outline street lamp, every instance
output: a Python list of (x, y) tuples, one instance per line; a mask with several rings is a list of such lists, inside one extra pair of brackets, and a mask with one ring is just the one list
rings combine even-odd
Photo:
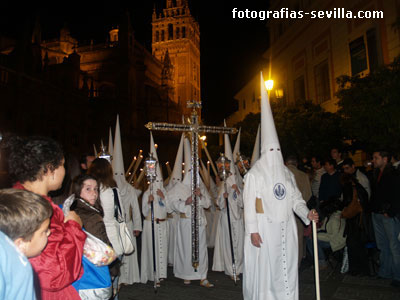
[(271, 91), (273, 88), (274, 81), (271, 79), (265, 81), (265, 86), (267, 90), (267, 91)]

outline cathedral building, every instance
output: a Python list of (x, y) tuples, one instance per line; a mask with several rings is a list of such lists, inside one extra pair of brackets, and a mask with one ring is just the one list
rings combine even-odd
[[(10, 38), (0, 36), (0, 96), (3, 108), (0, 114), (0, 131), (21, 134), (31, 134), (52, 136), (64, 145), (67, 151), (78, 154), (93, 149), (92, 144), (99, 145), (101, 139), (108, 141), (108, 127), (114, 127), (117, 113), (119, 114), (124, 151), (127, 157), (132, 157), (137, 150), (142, 147), (146, 154), (148, 142), (148, 131), (144, 126), (148, 121), (180, 123), (183, 115), (189, 112), (185, 105), (188, 100), (200, 100), (200, 69), (199, 26), (190, 13), (187, 1), (176, 1), (176, 6), (172, 1), (167, 0), (162, 15), (157, 16), (154, 9), (152, 17), (153, 30), (151, 51), (136, 40), (129, 13), (124, 14), (109, 30), (107, 40), (100, 42), (84, 42), (75, 37), (65, 24), (59, 31), (59, 36), (49, 39), (42, 39), (42, 27), (38, 20), (18, 37)], [(171, 143), (171, 135), (156, 133), (158, 142), (162, 145)], [(162, 152), (160, 159), (166, 159), (169, 155), (168, 150)], [(177, 134), (173, 134), (172, 144), (180, 138)]]

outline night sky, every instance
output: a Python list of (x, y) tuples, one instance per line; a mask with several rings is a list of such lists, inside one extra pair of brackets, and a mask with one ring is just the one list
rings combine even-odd
[[(235, 106), (233, 96), (262, 66), (262, 53), (268, 48), (268, 36), (266, 22), (255, 19), (232, 19), (232, 10), (235, 6), (240, 10), (263, 10), (267, 9), (268, 1), (254, 0), (245, 1), (197, 0), (189, 0), (190, 11), (200, 25), (201, 37), (201, 87), (203, 106), (203, 120), (209, 124), (220, 124), (223, 118), (232, 113)], [(111, 26), (116, 24), (125, 11), (129, 10), (136, 39), (151, 50), (151, 19), (154, 3), (158, 13), (166, 6), (166, 0), (119, 1), (93, 0), (71, 0), (63, 2), (53, 1), (36, 1), (30, 7), (24, 6), (18, 1), (11, 1), (3, 2), (0, 11), (0, 33), (10, 36), (16, 36), (26, 23), (33, 24), (35, 16), (39, 16), (43, 35), (43, 39), (54, 38), (58, 37), (60, 28), (66, 23), (70, 29), (71, 35), (81, 41), (104, 41)]]

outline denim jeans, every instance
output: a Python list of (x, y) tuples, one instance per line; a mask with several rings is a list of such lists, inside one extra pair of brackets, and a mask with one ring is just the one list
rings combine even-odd
[[(325, 241), (317, 240), (318, 248), (318, 260), (320, 264), (325, 264), (326, 262), (326, 258), (325, 254), (324, 249), (329, 249), (330, 247), (330, 243)], [(307, 238), (306, 245), (307, 243), (307, 249), (311, 254), (313, 258), (314, 256), (313, 240), (311, 238)]]
[(372, 216), (373, 224), (377, 246), (380, 251), (380, 266), (378, 274), (380, 277), (392, 279), (400, 281), (400, 242), (397, 237), (399, 236), (400, 230), (400, 221), (396, 218), (385, 217), (383, 214), (379, 214), (373, 213)]

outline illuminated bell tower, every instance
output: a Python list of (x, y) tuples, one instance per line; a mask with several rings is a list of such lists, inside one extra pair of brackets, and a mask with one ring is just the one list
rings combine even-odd
[(191, 100), (200, 101), (200, 32), (199, 25), (192, 16), (189, 9), (187, 0), (176, 0), (176, 6), (172, 0), (166, 0), (166, 7), (158, 16), (154, 7), (152, 18), (152, 53), (158, 60), (163, 61), (167, 51), (173, 68), (172, 81), (174, 91), (172, 100), (180, 106), (186, 114), (190, 114), (190, 110), (186, 108), (186, 101)]

